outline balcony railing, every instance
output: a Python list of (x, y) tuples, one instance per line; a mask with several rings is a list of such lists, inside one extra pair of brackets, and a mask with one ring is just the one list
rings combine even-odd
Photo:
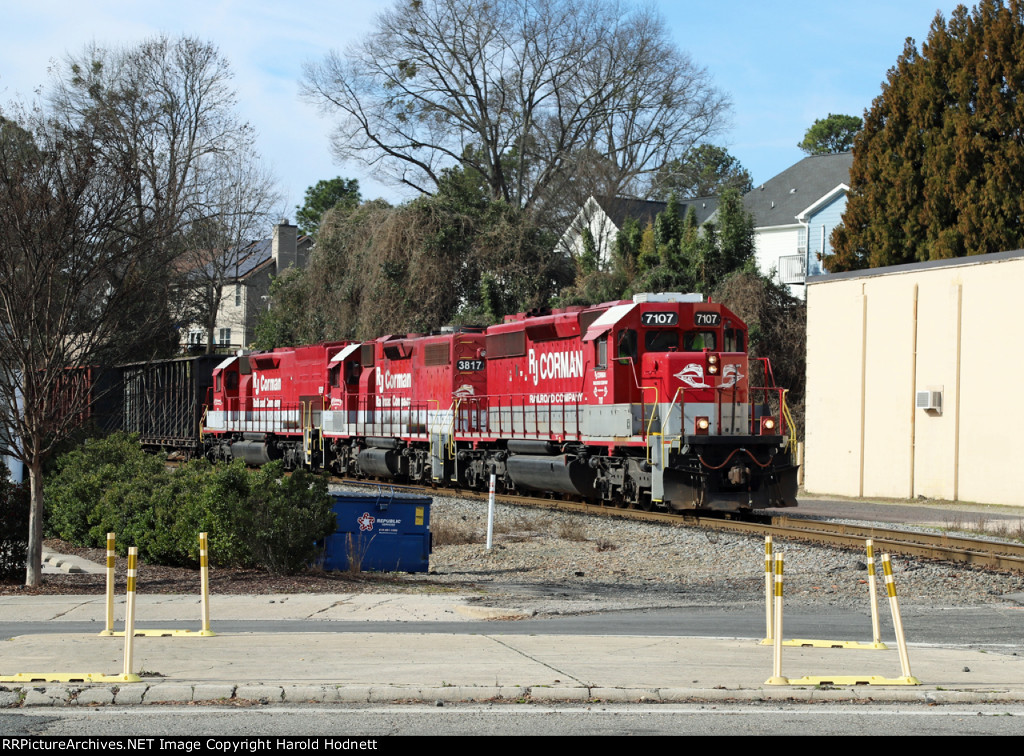
[(804, 255), (787, 255), (779, 257), (778, 272), (781, 283), (786, 284), (803, 284), (806, 280), (806, 261)]

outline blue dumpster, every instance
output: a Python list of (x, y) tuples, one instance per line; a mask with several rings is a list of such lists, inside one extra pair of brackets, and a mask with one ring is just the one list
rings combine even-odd
[(337, 531), (324, 540), (324, 569), (331, 570), (425, 572), (429, 570), (429, 557), (431, 550), (431, 538), (429, 528), (431, 497), (399, 492), (382, 488), (365, 492), (332, 492), (332, 506), (337, 522)]

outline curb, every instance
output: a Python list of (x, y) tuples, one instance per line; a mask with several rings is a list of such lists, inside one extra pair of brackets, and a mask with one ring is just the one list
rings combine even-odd
[(163, 682), (151, 685), (95, 686), (49, 685), (0, 687), (0, 708), (73, 707), (238, 703), (303, 705), (373, 703), (425, 703), (439, 705), (462, 702), (523, 703), (594, 703), (653, 704), (715, 702), (799, 702), (806, 703), (851, 701), (880, 703), (887, 702), (938, 704), (1024, 703), (1024, 695), (1006, 690), (944, 690), (847, 688), (699, 689), (667, 688), (528, 687), (524, 686), (477, 687), (457, 686), (434, 688), (387, 686), (279, 685), (211, 683)]

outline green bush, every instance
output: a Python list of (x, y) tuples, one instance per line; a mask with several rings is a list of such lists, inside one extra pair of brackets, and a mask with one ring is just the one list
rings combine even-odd
[(0, 459), (0, 579), (8, 580), (24, 573), (27, 555), (30, 502), (29, 488), (28, 484), (15, 484), (8, 479), (9, 472), (5, 464)]
[(299, 469), (286, 478), (280, 462), (265, 466), (252, 474), (254, 484), (249, 499), (247, 508), (241, 519), (239, 533), (256, 561), (273, 574), (290, 574), (301, 569), (312, 561), (318, 553), (316, 542), (335, 531), (336, 520), (330, 505), (326, 482), (321, 478)]
[(48, 532), (76, 544), (103, 548), (108, 531), (116, 533), (118, 552), (125, 553), (128, 546), (137, 546), (140, 558), (159, 565), (198, 565), (198, 532), (208, 532), (211, 565), (227, 567), (261, 567), (275, 574), (293, 573), (311, 562), (316, 556), (316, 543), (336, 528), (325, 481), (302, 470), (286, 477), (282, 463), (272, 463), (258, 470), (248, 470), (240, 460), (228, 465), (212, 465), (204, 460), (193, 461), (171, 472), (162, 458), (144, 454), (134, 437), (122, 434), (91, 442), (59, 459), (57, 471), (46, 483)]
[(57, 461), (56, 472), (46, 481), (46, 533), (79, 545), (100, 548), (105, 547), (107, 532), (117, 532), (122, 552), (126, 543), (132, 543), (139, 528), (137, 521), (141, 513), (149, 508), (153, 488), (161, 485), (168, 474), (162, 458), (146, 454), (141, 448), (135, 435), (115, 434), (103, 439), (90, 439), (79, 448), (60, 456)]

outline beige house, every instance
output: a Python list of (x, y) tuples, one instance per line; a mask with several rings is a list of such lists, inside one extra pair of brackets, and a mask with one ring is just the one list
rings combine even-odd
[[(274, 227), (271, 238), (254, 241), (227, 252), (216, 262), (208, 264), (208, 268), (199, 278), (208, 281), (222, 280), (220, 305), (214, 331), (214, 344), (220, 348), (245, 348), (254, 340), (254, 330), (260, 313), (268, 308), (268, 298), (271, 279), (290, 267), (303, 267), (307, 265), (312, 242), (309, 236), (297, 237), (297, 227), (284, 220)], [(205, 347), (207, 334), (204, 324), (193, 324), (183, 330), (181, 342), (184, 349), (194, 350)]]
[(1024, 290), (1024, 251), (1017, 251), (808, 278), (805, 488), (809, 493), (853, 496), (937, 499), (1019, 505), (1024, 499), (1015, 472), (1015, 385), (1024, 370), (1024, 351), (1017, 349), (1012, 334), (1022, 311), (1020, 292)]

